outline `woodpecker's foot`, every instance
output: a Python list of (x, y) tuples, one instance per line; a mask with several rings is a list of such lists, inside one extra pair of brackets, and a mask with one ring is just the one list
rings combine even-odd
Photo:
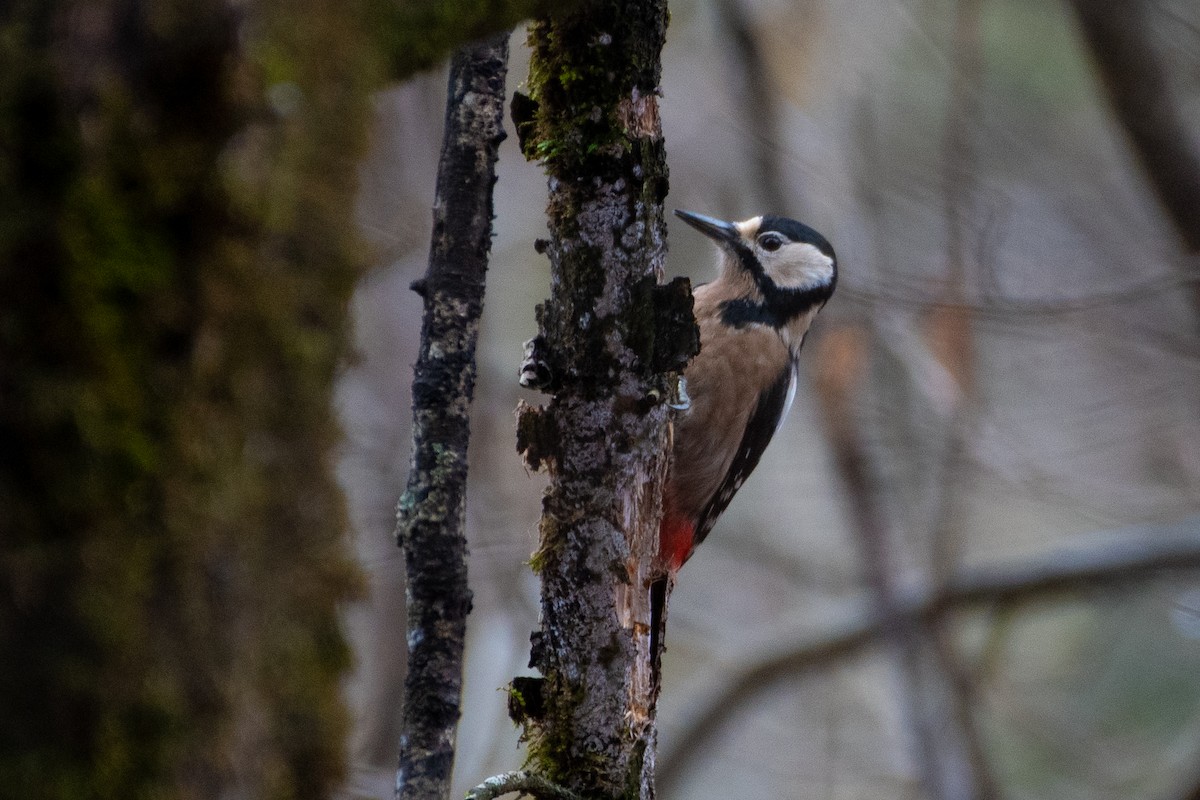
[(667, 401), (668, 406), (672, 409), (679, 411), (686, 410), (691, 407), (691, 399), (687, 392), (686, 383), (686, 379), (684, 375), (680, 374)]
[(524, 343), (524, 359), (520, 367), (519, 382), (521, 386), (531, 389), (546, 389), (552, 381), (552, 372), (544, 356), (545, 348), (545, 341), (540, 334)]

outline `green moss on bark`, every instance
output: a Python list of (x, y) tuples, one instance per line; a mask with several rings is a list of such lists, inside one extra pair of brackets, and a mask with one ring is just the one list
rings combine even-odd
[(398, 3), (393, 0), (371, 0), (369, 11), (380, 47), (387, 58), (389, 73), (395, 77), (402, 78), (417, 70), (434, 66), (458, 45), (510, 30), (522, 20), (548, 11), (569, 8), (574, 2), (543, 0), (408, 0)]
[[(523, 412), (520, 448), (548, 466), (552, 484), (544, 501), (539, 548), (533, 562), (542, 580), (542, 628), (535, 634), (532, 663), (542, 672), (545, 714), (523, 720), (532, 769), (544, 778), (587, 796), (652, 797), (652, 761), (644, 757), (652, 743), (656, 689), (648, 678), (648, 609), (640, 599), (657, 551), (656, 502), (665, 468), (669, 371), (680, 369), (695, 352), (695, 328), (686, 283), (660, 287), (665, 249), (662, 204), (668, 181), (658, 110), (659, 53), (665, 37), (666, 15), (664, 4), (597, 0), (539, 20), (530, 29), (531, 61), (528, 98), (515, 101), (513, 109), (524, 153), (542, 163), (550, 177), (549, 240), (538, 246), (551, 260), (552, 297), (538, 312), (539, 340), (553, 399), (535, 420)], [(544, 444), (536, 433), (542, 428), (555, 430), (556, 441)]]
[(651, 97), (657, 94), (661, 71), (659, 48), (646, 31), (661, 30), (665, 24), (655, 3), (624, 3), (617, 0), (593, 0), (582, 3), (574, 14), (564, 11), (538, 20), (529, 27), (528, 43), (533, 52), (528, 87), (530, 96), (539, 106), (532, 133), (522, 141), (526, 158), (542, 160), (550, 175), (583, 171), (604, 179), (611, 176), (629, 148), (643, 145), (633, 141), (618, 109), (632, 96)]

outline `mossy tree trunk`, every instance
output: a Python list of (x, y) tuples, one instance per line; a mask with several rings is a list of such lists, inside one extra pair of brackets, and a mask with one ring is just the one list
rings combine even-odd
[(513, 682), (513, 714), (524, 724), (534, 772), (564, 788), (591, 797), (653, 797), (656, 693), (649, 657), (648, 585), (654, 574), (662, 479), (667, 465), (669, 408), (674, 375), (696, 351), (697, 341), (687, 282), (660, 286), (666, 239), (662, 205), (668, 186), (664, 146), (658, 112), (660, 57), (668, 15), (663, 1), (599, 0), (582, 4), (576, 11), (540, 19), (531, 28), (530, 97), (514, 100), (514, 117), (526, 156), (542, 162), (550, 178), (549, 240), (538, 244), (552, 262), (552, 296), (539, 311), (540, 334), (533, 349), (542, 385), (554, 396), (546, 408), (522, 407), (518, 446), (532, 466), (546, 468), (553, 480), (545, 498), (535, 565), (542, 578), (542, 626), (534, 636), (532, 661), (544, 677)]
[(361, 3), (92, 0), (41, 2), (18, 0), (0, 8), (0, 601), (0, 796), (28, 798), (322, 797), (330, 795), (342, 777), (342, 739), (346, 724), (337, 684), (349, 661), (336, 610), (360, 585), (344, 547), (342, 503), (329, 466), (337, 434), (329, 400), (345, 340), (347, 303), (362, 263), (351, 236), (355, 170), (367, 118), (367, 90), (380, 78)]

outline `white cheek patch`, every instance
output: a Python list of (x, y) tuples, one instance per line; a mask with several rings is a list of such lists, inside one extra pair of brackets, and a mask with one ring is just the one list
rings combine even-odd
[(780, 249), (767, 267), (767, 271), (774, 283), (782, 288), (805, 289), (828, 283), (833, 278), (834, 268), (832, 259), (815, 247), (806, 243), (791, 243)]

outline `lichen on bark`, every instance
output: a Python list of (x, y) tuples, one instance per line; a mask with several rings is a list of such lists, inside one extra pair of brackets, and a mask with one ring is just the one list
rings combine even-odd
[(502, 124), (508, 52), (507, 33), (461, 48), (454, 56), (450, 71), (445, 127), (434, 207), (434, 226), (427, 275), (416, 287), (423, 296), (425, 310), (419, 358), (413, 380), (413, 457), (407, 487), (398, 507), (398, 539), (405, 552), (408, 604), (408, 656), (396, 796), (416, 800), (448, 798), (454, 757), (455, 730), (460, 714), (464, 642), (471, 595), (467, 581), (465, 518), (469, 413), (476, 373), (475, 355), (492, 232), (492, 190), (499, 145), (505, 136)]
[(514, 100), (514, 118), (526, 156), (541, 161), (549, 176), (549, 241), (538, 244), (551, 260), (552, 294), (537, 314), (553, 396), (545, 410), (525, 409), (520, 425), (523, 451), (551, 474), (535, 558), (542, 581), (542, 626), (534, 637), (533, 664), (542, 672), (537, 715), (522, 714), (533, 769), (557, 784), (592, 797), (653, 797), (654, 709), (657, 694), (649, 675), (647, 588), (656, 555), (661, 486), (667, 463), (668, 409), (664, 402), (674, 375), (698, 348), (689, 292), (684, 284), (660, 287), (666, 245), (662, 205), (668, 178), (658, 108), (661, 51), (667, 23), (666, 3), (606, 0), (582, 4), (576, 11), (541, 18), (531, 26), (529, 96)]

